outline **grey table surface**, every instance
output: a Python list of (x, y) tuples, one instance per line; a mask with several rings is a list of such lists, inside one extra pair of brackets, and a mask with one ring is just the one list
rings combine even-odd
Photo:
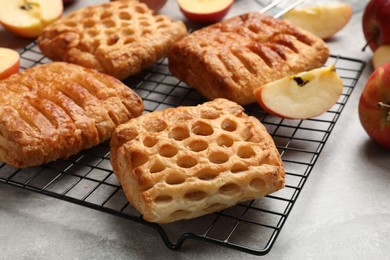
[[(332, 54), (338, 54), (348, 57), (364, 60), (367, 64), (357, 84), (319, 158), (306, 184), (276, 242), (270, 253), (261, 257), (206, 243), (190, 240), (177, 252), (169, 250), (163, 243), (156, 231), (148, 227), (94, 210), (0, 183), (0, 259), (195, 259), (256, 259), (260, 258), (271, 259), (388, 259), (390, 255), (390, 151), (382, 148), (370, 140), (360, 125), (357, 110), (359, 97), (368, 77), (373, 70), (371, 63), (372, 51), (361, 52), (364, 41), (361, 25), (362, 7), (367, 1), (353, 1), (354, 14), (347, 26), (328, 42)], [(28, 44), (31, 40), (21, 39), (0, 28), (0, 45), (18, 49)], [(228, 16), (232, 16), (250, 10), (257, 10), (258, 6), (253, 0), (237, 0)], [(169, 14), (175, 19), (184, 19), (178, 9), (175, 1), (171, 0), (160, 12)], [(79, 0), (65, 9), (67, 13), (82, 6), (104, 1), (93, 1)]]

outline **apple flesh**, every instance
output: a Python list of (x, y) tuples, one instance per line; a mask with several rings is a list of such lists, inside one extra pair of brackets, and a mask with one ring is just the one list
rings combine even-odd
[(372, 58), (372, 62), (374, 69), (376, 69), (383, 65), (385, 63), (390, 61), (390, 44), (388, 45), (383, 45), (377, 48), (374, 53)]
[(369, 47), (374, 51), (380, 46), (386, 44), (390, 44), (390, 0), (370, 0), (364, 10), (362, 21), (363, 33)]
[(20, 63), (20, 57), (19, 53), (14, 50), (6, 48), (0, 48), (0, 80), (7, 78), (13, 74), (17, 73), (19, 71)]
[(223, 19), (229, 11), (234, 1), (235, 0), (178, 0), (178, 3), (180, 10), (188, 20), (195, 22), (202, 23), (214, 23), (219, 21)]
[(359, 99), (358, 109), (360, 122), (367, 133), (374, 141), (387, 148), (390, 149), (390, 62), (383, 65), (374, 71), (368, 79)]
[(254, 93), (257, 101), (262, 108), (270, 114), (284, 118), (293, 119), (305, 119), (317, 116), (325, 112), (335, 104), (342, 93), (343, 84), (341, 78), (337, 75), (334, 65), (329, 65), (331, 66), (314, 69), (310, 71), (300, 73), (296, 75), (286, 77), (266, 84), (256, 89)]
[(283, 17), (283, 19), (288, 21), (294, 25), (301, 28), (306, 30), (323, 39), (327, 39), (331, 37), (342, 29), (348, 23), (352, 16), (352, 9), (349, 4), (341, 3), (335, 3), (333, 4), (328, 4), (315, 6), (311, 6), (293, 9), (285, 14)]
[(6, 0), (0, 0), (0, 22), (5, 28), (17, 35), (28, 38), (34, 38), (40, 35), (43, 29), (48, 25), (59, 18), (60, 18), (63, 12), (63, 4), (62, 0), (12, 0), (14, 1)]

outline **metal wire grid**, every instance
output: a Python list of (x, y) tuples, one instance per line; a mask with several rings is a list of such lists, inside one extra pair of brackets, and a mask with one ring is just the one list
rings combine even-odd
[[(305, 120), (288, 120), (272, 116), (264, 112), (258, 105), (254, 104), (245, 107), (246, 113), (257, 117), (265, 126), (273, 138), (284, 162), (286, 173), (286, 188), (260, 199), (240, 204), (217, 213), (211, 214), (191, 220), (181, 221), (169, 224), (159, 225), (144, 221), (141, 214), (128, 203), (110, 165), (109, 142), (103, 143), (65, 160), (59, 160), (43, 166), (24, 169), (17, 169), (5, 164), (0, 164), (0, 182), (30, 190), (128, 219), (155, 228), (168, 248), (178, 250), (188, 238), (206, 241), (256, 255), (263, 255), (269, 252), (282, 228), (307, 179), (346, 103), (364, 67), (363, 61), (337, 56), (331, 56), (326, 65), (334, 64), (344, 83), (343, 93), (338, 102), (326, 113), (316, 118)], [(135, 90), (144, 100), (145, 111), (149, 112), (182, 105), (195, 105), (205, 101), (198, 92), (172, 76), (169, 72), (166, 59), (124, 82)], [(36, 44), (32, 43), (21, 52), (21, 65), (22, 69), (49, 62), (40, 52)]]

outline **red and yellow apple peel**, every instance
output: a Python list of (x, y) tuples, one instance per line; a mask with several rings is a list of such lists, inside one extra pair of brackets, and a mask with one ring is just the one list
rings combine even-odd
[(374, 71), (368, 79), (360, 97), (358, 108), (359, 118), (363, 128), (374, 141), (385, 147), (390, 149), (390, 62), (383, 65)]

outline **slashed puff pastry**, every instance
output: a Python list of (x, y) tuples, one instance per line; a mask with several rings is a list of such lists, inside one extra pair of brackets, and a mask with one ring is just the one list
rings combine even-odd
[(242, 107), (225, 99), (218, 99), (193, 107), (177, 107), (145, 114), (117, 127), (111, 140), (111, 163), (129, 201), (143, 216), (144, 220), (160, 223), (166, 223), (182, 219), (187, 219), (218, 211), (241, 202), (264, 196), (284, 187), (285, 174), (281, 158), (270, 135), (258, 120), (245, 114)]
[(287, 22), (276, 19), (266, 14), (256, 13), (249, 13), (234, 17), (216, 24), (200, 29), (176, 42), (168, 55), (170, 71), (181, 80), (197, 89), (202, 95), (211, 100), (215, 98), (226, 98), (242, 105), (248, 104), (256, 101), (252, 91), (268, 82), (290, 75), (320, 67), (325, 63), (329, 55), (328, 47), (321, 39), (308, 32), (293, 26)]
[(70, 62), (86, 67), (93, 68), (122, 80), (152, 65), (161, 58), (165, 56), (173, 43), (188, 33), (184, 24), (180, 21), (175, 22), (166, 15), (155, 15), (146, 5), (135, 0), (123, 0), (98, 5), (88, 6), (67, 15), (48, 26), (38, 38), (37, 43), (43, 54), (53, 60)]
[(143, 102), (137, 94), (118, 80), (110, 76), (76, 65), (60, 62), (55, 62), (34, 67), (12, 76), (0, 82), (0, 160), (12, 166), (20, 168), (38, 165), (61, 158), (65, 158), (77, 153), (81, 150), (91, 147), (110, 138), (113, 131), (116, 126), (127, 121), (132, 118), (140, 115), (143, 111)]

